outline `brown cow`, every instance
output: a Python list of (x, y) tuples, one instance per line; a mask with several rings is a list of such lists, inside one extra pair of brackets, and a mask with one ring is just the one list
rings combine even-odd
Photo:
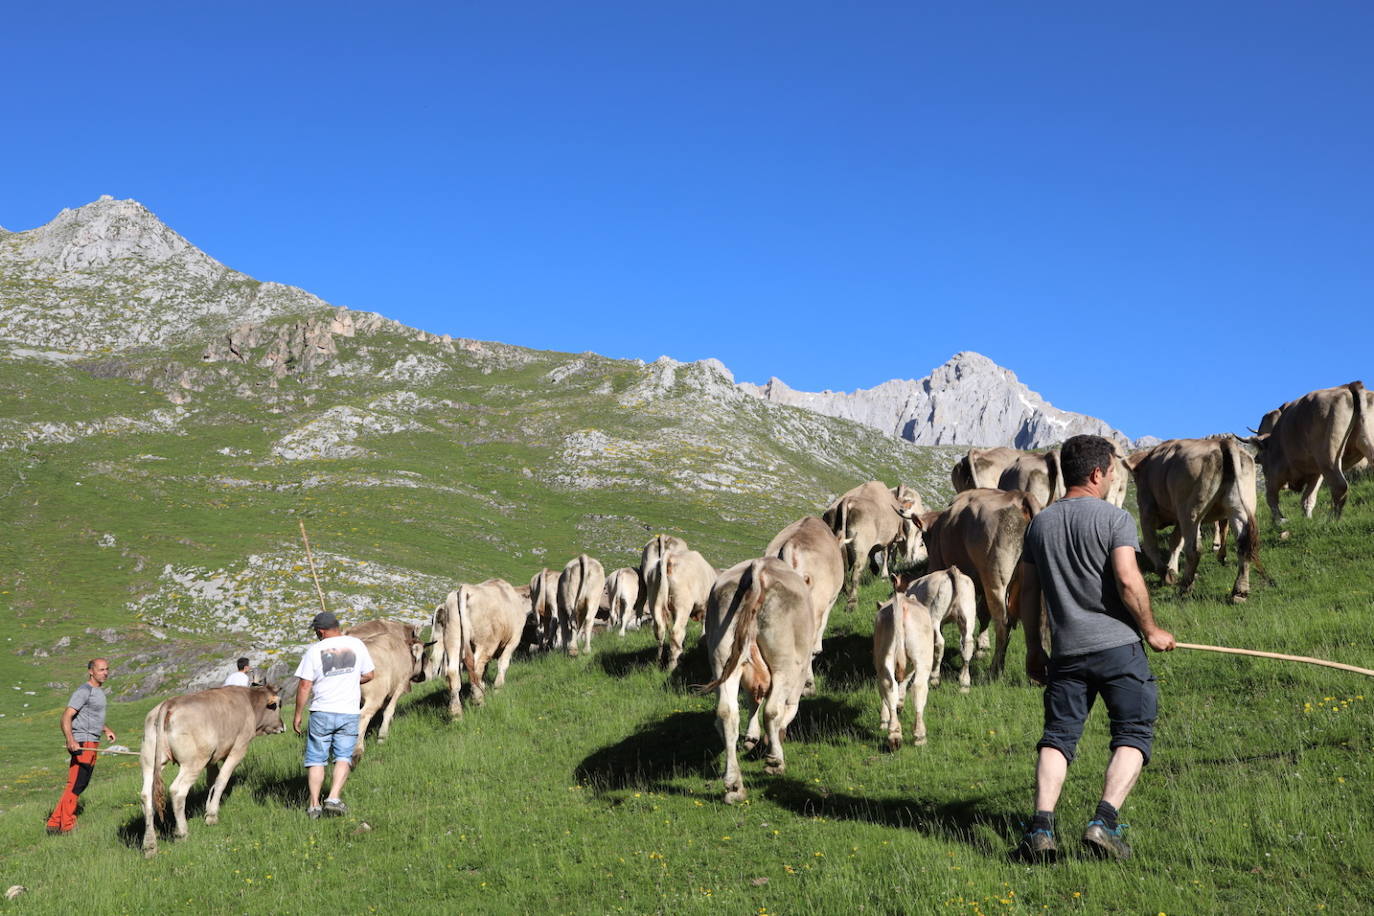
[(370, 722), (380, 709), (382, 714), (377, 741), (385, 741), (389, 734), (390, 725), (400, 698), (411, 690), (411, 684), (424, 681), (424, 642), (419, 638), (414, 625), (391, 619), (379, 619), (366, 622), (345, 631), (345, 635), (355, 636), (365, 643), (375, 666), (373, 677), (361, 686), (362, 704), (358, 725), (358, 736), (352, 759), (354, 766), (360, 761), (365, 751), (365, 735)]
[(915, 576), (900, 574), (892, 577), (894, 596), (887, 604), (879, 603), (873, 633), (873, 659), (881, 705), (880, 724), (886, 730), (889, 749), (898, 749), (902, 742), (901, 711), (907, 697), (911, 698), (914, 712), (913, 741), (914, 745), (925, 745), (927, 737), (924, 715), (934, 658), (932, 611), (909, 590), (915, 583)]
[(655, 562), (644, 571), (645, 589), (645, 607), (652, 617), (655, 635), (659, 644), (659, 662), (668, 672), (675, 669), (683, 652), (689, 618), (703, 616), (717, 575), (715, 568), (698, 552), (687, 549), (659, 553)]
[[(931, 570), (956, 568), (973, 580), (980, 593), (980, 621), (990, 621), (995, 630), (996, 642), (990, 676), (998, 678), (1003, 668), (1010, 627), (1015, 622), (1008, 603), (1023, 545), (1025, 530), (1041, 507), (1033, 495), (1019, 491), (1006, 491), (977, 488), (957, 494), (950, 507), (930, 520), (925, 536)], [(980, 648), (986, 647), (987, 629), (980, 636)]]
[(1259, 434), (1245, 440), (1258, 447), (1258, 462), (1265, 472), (1266, 500), (1276, 525), (1286, 522), (1280, 513), (1278, 494), (1283, 487), (1302, 492), (1301, 504), (1304, 515), (1310, 519), (1322, 481), (1327, 481), (1332, 494), (1333, 516), (1340, 518), (1349, 488), (1345, 472), (1368, 460), (1374, 460), (1374, 394), (1366, 390), (1359, 380), (1344, 386), (1313, 391), (1267, 414), (1261, 424)]
[(1001, 475), (1024, 454), (1015, 449), (1000, 446), (989, 448), (972, 448), (951, 468), (951, 481), (956, 493), (975, 488), (997, 489)]
[(842, 541), (848, 575), (844, 584), (847, 609), (853, 611), (857, 606), (858, 583), (864, 568), (869, 567), (873, 572), (886, 576), (889, 568), (889, 554), (896, 549), (907, 563), (916, 563), (922, 559), (923, 541), (918, 535), (914, 519), (924, 511), (919, 494), (905, 484), (891, 489), (879, 480), (859, 485), (841, 496), (828, 507), (823, 517), (825, 522)]
[(834, 603), (844, 585), (844, 556), (841, 541), (821, 518), (808, 516), (793, 523), (778, 533), (767, 545), (763, 556), (780, 558), (801, 575), (808, 586), (816, 616), (816, 639), (812, 654), (821, 652), (823, 635)]
[[(766, 773), (783, 773), (786, 767), (783, 746), (785, 730), (795, 716), (804, 686), (814, 640), (814, 616), (808, 587), (798, 574), (779, 559), (769, 557), (741, 562), (722, 573), (712, 588), (706, 614), (706, 637), (714, 680), (699, 691), (717, 690), (717, 728), (725, 747), (724, 801), (733, 803), (746, 799), (738, 758), (739, 717), (738, 694), (743, 682), (747, 700), (756, 713), (762, 709), (762, 726), (767, 736)], [(756, 726), (751, 723), (750, 736), (757, 740)]]
[(165, 802), (162, 769), (167, 762), (178, 762), (180, 771), (170, 786), (176, 836), (183, 839), (188, 833), (185, 803), (190, 789), (206, 766), (222, 762), (207, 799), (205, 823), (217, 824), (221, 798), (227, 784), (253, 737), (284, 732), (279, 691), (271, 686), (250, 687), (228, 686), (170, 698), (156, 705), (146, 716), (140, 758), (143, 781), (140, 795), (145, 818), (143, 849), (148, 857), (157, 853), (156, 821), (164, 817)]
[(566, 622), (559, 620), (557, 595), (559, 576), (559, 572), (543, 568), (532, 577), (529, 587), (529, 601), (532, 612), (536, 618), (536, 626), (540, 635), (539, 642), (540, 648), (546, 651), (562, 647), (567, 643)]
[(639, 618), (635, 608), (639, 606), (640, 580), (638, 570), (632, 567), (621, 567), (606, 576), (606, 589), (609, 608), (608, 621), (608, 629), (619, 628), (619, 635), (623, 637), (632, 622), (638, 628)]
[(579, 653), (579, 642), (584, 643), (586, 653), (591, 654), (591, 640), (605, 584), (605, 573), (601, 562), (585, 554), (580, 554), (565, 565), (558, 583), (558, 601), (560, 618), (571, 622), (573, 629), (571, 643), (567, 646), (569, 655), (576, 657)]
[(527, 614), (525, 602), (511, 585), (502, 579), (490, 579), (476, 585), (464, 584), (448, 595), (444, 603), (436, 608), (432, 623), (431, 637), (433, 641), (426, 670), (427, 677), (446, 677), (450, 694), (449, 711), (452, 718), (462, 717), (461, 688), (462, 673), (466, 670), (471, 688), (471, 702), (477, 706), (483, 705), (485, 694), (483, 679), (487, 665), (493, 658), (497, 658), (497, 671), (492, 689), (501, 689), (512, 657), (519, 644)]
[[(1127, 461), (1135, 482), (1143, 551), (1167, 585), (1177, 582), (1181, 593), (1188, 594), (1193, 587), (1200, 555), (1200, 525), (1215, 522), (1228, 522), (1237, 542), (1238, 572), (1231, 594), (1232, 602), (1244, 601), (1249, 593), (1249, 565), (1259, 563), (1259, 539), (1255, 517), (1256, 485), (1255, 461), (1235, 437), (1228, 435), (1205, 439), (1173, 439), (1132, 455)], [(1156, 531), (1174, 525), (1168, 561), (1161, 560)], [(1186, 567), (1182, 579), (1178, 579), (1178, 561), (1180, 550), (1186, 555)]]

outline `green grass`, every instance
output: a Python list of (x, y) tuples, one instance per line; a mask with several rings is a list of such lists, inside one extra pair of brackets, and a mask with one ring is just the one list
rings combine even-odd
[[(60, 840), (42, 836), (41, 823), (59, 788), (55, 707), (34, 714), (21, 733), (7, 728), (3, 753), (30, 768), (7, 778), (0, 842), (8, 851), (3, 878), (30, 888), (18, 904), (27, 912), (60, 912), (92, 905), (111, 912), (319, 912), (321, 900), (344, 900), (349, 911), (614, 913), (1095, 912), (1151, 913), (1364, 911), (1372, 894), (1370, 684), (1358, 676), (1307, 666), (1186, 652), (1152, 656), (1162, 696), (1155, 758), (1124, 810), (1138, 855), (1127, 864), (1096, 862), (1075, 853), (1057, 867), (1027, 868), (1006, 860), (1030, 801), (1040, 696), (1021, 677), (1022, 641), (1015, 634), (1006, 678), (961, 697), (949, 684), (931, 693), (928, 746), (883, 752), (868, 651), (872, 616), (836, 611), (820, 669), (820, 695), (805, 701), (789, 741), (787, 774), (766, 777), (759, 760), (744, 763), (748, 804), (722, 805), (712, 699), (694, 696), (686, 685), (706, 679), (698, 649), (675, 680), (649, 667), (650, 635), (598, 636), (592, 659), (519, 658), (504, 691), (450, 725), (438, 685), (424, 684), (404, 702), (388, 745), (373, 746), (345, 792), (354, 814), (334, 822), (304, 819), (299, 739), (285, 735), (255, 740), (215, 828), (193, 819), (190, 837), (143, 861), (136, 761), (103, 759), (87, 794), (79, 834)], [(1289, 542), (1265, 532), (1264, 561), (1278, 584), (1258, 584), (1244, 606), (1222, 604), (1234, 571), (1207, 560), (1193, 600), (1156, 591), (1156, 616), (1181, 639), (1308, 654), (1367, 665), (1374, 659), (1369, 623), (1374, 582), (1364, 549), (1374, 534), (1374, 483), (1357, 485), (1344, 521), (1294, 520)], [(1089, 724), (1061, 804), (1061, 836), (1070, 845), (1097, 800), (1107, 735), (1100, 709)], [(111, 724), (133, 746), (149, 701), (113, 706)], [(881, 582), (866, 587), (860, 607), (885, 596)]]

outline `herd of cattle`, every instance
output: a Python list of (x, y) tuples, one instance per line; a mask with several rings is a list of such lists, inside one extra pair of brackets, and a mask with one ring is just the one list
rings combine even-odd
[[(558, 570), (542, 569), (519, 588), (499, 578), (459, 586), (435, 609), (428, 644), (411, 624), (373, 620), (347, 632), (366, 641), (378, 670), (365, 686), (356, 759), (364, 753), (363, 733), (378, 710), (382, 712), (378, 737), (385, 740), (397, 703), (413, 682), (442, 676), (448, 683), (450, 716), (462, 716), (461, 688), (466, 678), (471, 703), (483, 703), (486, 668), (496, 660), (493, 688), (500, 689), (517, 648), (590, 654), (596, 622), (604, 616), (609, 631), (652, 622), (662, 668), (675, 669), (684, 651), (689, 621), (699, 620), (713, 678), (700, 692), (716, 691), (718, 730), (726, 749), (725, 801), (746, 797), (738, 759), (740, 688), (751, 711), (743, 742), (748, 750), (762, 741), (768, 773), (784, 771), (784, 735), (803, 697), (813, 690), (812, 662), (820, 652), (830, 610), (842, 591), (852, 612), (863, 570), (892, 578), (893, 598), (878, 608), (872, 645), (883, 727), (893, 749), (902, 743), (901, 709), (909, 701), (914, 712), (913, 741), (924, 744), (927, 689), (939, 685), (946, 623), (958, 625), (961, 693), (971, 689), (970, 662), (993, 642), (989, 678), (1003, 669), (1010, 629), (1019, 618), (1017, 574), (1026, 527), (1041, 508), (1066, 493), (1057, 448), (1039, 454), (1006, 448), (972, 449), (950, 471), (956, 496), (944, 510), (926, 511), (913, 488), (869, 481), (840, 496), (819, 516), (804, 517), (779, 532), (759, 555), (720, 571), (678, 537), (659, 533), (642, 548), (639, 565), (605, 573), (601, 563), (583, 553)], [(1356, 383), (1314, 391), (1267, 414), (1253, 435), (1170, 440), (1114, 459), (1119, 464), (1108, 500), (1120, 507), (1126, 498), (1128, 475), (1135, 483), (1144, 556), (1165, 583), (1192, 590), (1205, 528), (1224, 563), (1228, 530), (1236, 541), (1238, 569), (1231, 600), (1247, 598), (1251, 564), (1259, 568), (1256, 459), (1242, 442), (1256, 449), (1274, 522), (1280, 526), (1279, 489), (1301, 490), (1303, 512), (1310, 517), (1323, 480), (1331, 488), (1334, 513), (1339, 517), (1348, 489), (1345, 472), (1374, 460), (1374, 395)], [(166, 700), (147, 714), (142, 750), (145, 851), (156, 850), (155, 817), (163, 812), (162, 766), (173, 759), (182, 767), (170, 790), (178, 837), (186, 834), (185, 796), (201, 771), (212, 761), (224, 761), (207, 802), (206, 821), (214, 824), (223, 788), (254, 735), (282, 732), (279, 692), (271, 687), (224, 687)], [(1167, 558), (1159, 550), (1157, 531), (1172, 527)], [(926, 575), (908, 572), (925, 560)]]

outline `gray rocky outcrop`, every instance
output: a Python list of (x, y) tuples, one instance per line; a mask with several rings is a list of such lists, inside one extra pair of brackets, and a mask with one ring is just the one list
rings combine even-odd
[(976, 352), (961, 352), (920, 380), (891, 380), (872, 388), (849, 392), (797, 392), (775, 377), (763, 386), (741, 382), (737, 388), (766, 401), (800, 407), (831, 416), (853, 420), (918, 445), (1004, 446), (1027, 449), (1051, 446), (1079, 433), (1102, 435), (1128, 447), (1129, 438), (1100, 419), (1056, 408), (1018, 380), (1015, 374)]

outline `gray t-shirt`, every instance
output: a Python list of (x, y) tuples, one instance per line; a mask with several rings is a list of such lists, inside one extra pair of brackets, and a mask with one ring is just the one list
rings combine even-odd
[(1139, 549), (1135, 523), (1129, 513), (1101, 499), (1089, 497), (1056, 500), (1034, 518), (1026, 532), (1026, 550), (1037, 571), (1048, 612), (1053, 659), (1080, 655), (1139, 642), (1141, 636), (1134, 619), (1121, 600), (1111, 562), (1111, 551), (1122, 546)]
[(102, 689), (87, 682), (77, 687), (66, 706), (78, 710), (72, 721), (72, 732), (74, 739), (80, 742), (101, 740), (106, 714), (106, 697)]

